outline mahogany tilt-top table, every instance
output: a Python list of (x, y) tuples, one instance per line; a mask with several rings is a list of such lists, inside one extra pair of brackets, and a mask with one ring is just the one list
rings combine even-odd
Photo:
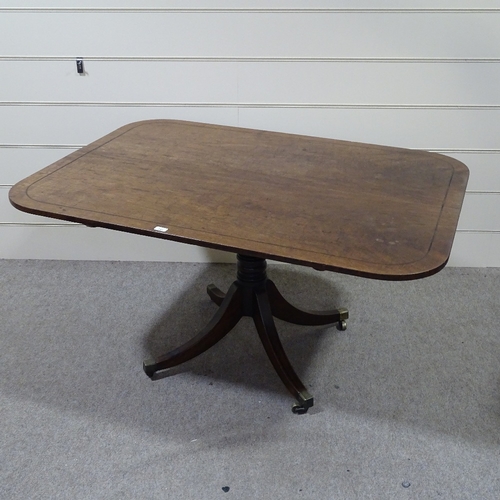
[(169, 120), (153, 120), (128, 124), (17, 183), (9, 193), (11, 203), (20, 210), (39, 215), (233, 252), (238, 256), (237, 278), (225, 294), (212, 284), (206, 291), (219, 308), (207, 326), (190, 341), (164, 355), (144, 362), (144, 370), (152, 379), (159, 372), (187, 361), (204, 352), (225, 336), (244, 315), (252, 317), (263, 345), (278, 375), (297, 401), (293, 408), (295, 413), (305, 413), (314, 401), (288, 361), (272, 317), (303, 325), (335, 325), (345, 330), (348, 311), (342, 308), (316, 312), (300, 310), (287, 302), (266, 274), (266, 258), (370, 278), (394, 280), (416, 279), (432, 275), (444, 267), (449, 258), (468, 178), (468, 169), (459, 161), (434, 153), (280, 133)]

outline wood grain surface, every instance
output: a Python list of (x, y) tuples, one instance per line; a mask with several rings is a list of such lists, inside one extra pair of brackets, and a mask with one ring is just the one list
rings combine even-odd
[(75, 152), (15, 185), (9, 195), (11, 203), (21, 211), (123, 231), (340, 272), (379, 279), (413, 279), (430, 275), (443, 268), (449, 257), (468, 178), (468, 169), (459, 161), (433, 153), (273, 132), (168, 120), (155, 120), (132, 123)]

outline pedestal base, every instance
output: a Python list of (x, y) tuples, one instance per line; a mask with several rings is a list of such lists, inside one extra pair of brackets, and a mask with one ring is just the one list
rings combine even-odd
[(144, 361), (143, 366), (145, 373), (152, 378), (157, 372), (174, 367), (187, 361), (206, 351), (224, 337), (238, 322), (242, 316), (249, 316), (253, 318), (257, 331), (268, 356), (276, 371), (287, 388), (296, 399), (298, 403), (291, 408), (296, 413), (305, 413), (313, 404), (313, 398), (306, 389), (295, 372), (285, 353), (277, 332), (273, 317), (295, 324), (306, 325), (323, 325), (336, 323), (339, 330), (345, 330), (348, 311), (342, 308), (328, 311), (307, 311), (296, 308), (286, 301), (272, 281), (266, 277), (266, 260), (238, 254), (238, 264), (237, 279), (225, 294), (214, 285), (208, 285), (207, 290), (210, 297), (219, 307), (212, 319), (195, 337), (179, 347), (159, 357)]

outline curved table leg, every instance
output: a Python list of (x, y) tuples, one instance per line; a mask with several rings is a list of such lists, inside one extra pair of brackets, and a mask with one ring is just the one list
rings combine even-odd
[(179, 347), (159, 357), (144, 361), (143, 368), (146, 374), (151, 378), (158, 371), (173, 367), (185, 362), (203, 353), (223, 338), (238, 322), (242, 316), (242, 294), (240, 289), (233, 284), (226, 295), (220, 307), (211, 320), (197, 335), (187, 342)]
[(313, 398), (308, 392), (303, 384), (295, 372), (284, 350), (278, 335), (271, 312), (271, 308), (268, 296), (264, 287), (254, 290), (255, 304), (253, 318), (260, 338), (263, 344), (267, 354), (280, 378), (286, 387), (297, 400), (299, 403), (292, 408), (295, 413), (306, 413), (309, 407), (313, 406)]
[(224, 337), (238, 322), (242, 316), (249, 316), (253, 318), (261, 341), (272, 364), (285, 386), (296, 399), (298, 403), (293, 406), (294, 413), (306, 413), (313, 404), (313, 399), (295, 372), (283, 348), (276, 329), (273, 316), (288, 322), (303, 325), (322, 325), (338, 323), (339, 329), (345, 330), (348, 314), (347, 309), (338, 309), (327, 311), (305, 311), (297, 308), (286, 301), (273, 282), (267, 279), (265, 260), (238, 254), (238, 266), (237, 279), (226, 294), (212, 284), (208, 285), (207, 292), (212, 301), (220, 307), (206, 327), (193, 338), (179, 347), (159, 357), (144, 361), (143, 368), (149, 377), (154, 378), (155, 373), (181, 364), (203, 353)]
[(282, 320), (299, 325), (324, 325), (337, 323), (339, 329), (346, 330), (346, 321), (348, 318), (348, 310), (343, 308), (326, 311), (309, 311), (299, 309), (289, 303), (282, 295), (275, 285), (271, 280), (267, 280), (267, 290), (273, 316)]

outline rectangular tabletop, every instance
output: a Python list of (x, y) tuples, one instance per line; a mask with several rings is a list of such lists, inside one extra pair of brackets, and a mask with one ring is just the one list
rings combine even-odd
[(123, 231), (340, 272), (381, 279), (411, 279), (430, 275), (444, 267), (450, 254), (468, 178), (468, 168), (459, 161), (434, 153), (297, 135), (169, 120), (152, 120), (129, 124), (73, 153), (15, 185), (9, 193), (11, 203), (21, 211)]

